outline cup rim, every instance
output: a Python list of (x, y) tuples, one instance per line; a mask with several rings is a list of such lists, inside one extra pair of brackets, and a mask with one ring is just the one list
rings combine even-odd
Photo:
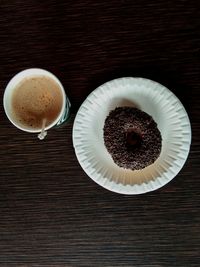
[[(58, 78), (51, 72), (47, 70), (40, 68), (29, 68), (19, 72), (12, 77), (6, 86), (3, 97), (3, 106), (7, 117), (12, 124), (19, 129), (26, 132), (33, 133), (37, 133), (41, 132), (41, 129), (32, 129), (26, 128), (22, 126), (17, 124), (12, 118), (9, 113), (6, 107), (8, 105), (6, 104), (7, 98), (7, 94), (10, 87), (15, 81), (16, 80), (21, 76), (20, 81), (26, 77), (29, 77), (35, 75), (45, 75), (52, 78), (59, 86), (60, 89), (62, 93), (63, 99), (62, 107), (59, 114), (55, 120), (49, 125), (46, 128), (45, 126), (45, 131), (49, 130), (50, 129), (56, 125), (62, 116), (62, 115), (64, 112), (66, 104), (66, 96), (64, 88), (62, 84)], [(17, 84), (20, 82), (18, 81), (16, 84)]]

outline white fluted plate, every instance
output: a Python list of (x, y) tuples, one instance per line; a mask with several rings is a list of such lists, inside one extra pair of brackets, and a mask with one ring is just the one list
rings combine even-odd
[[(155, 190), (165, 185), (176, 176), (183, 166), (188, 156), (191, 142), (191, 128), (189, 119), (185, 109), (178, 98), (168, 89), (159, 83), (143, 78), (136, 78), (129, 77), (125, 78), (121, 78), (110, 81), (102, 85), (93, 91), (86, 99), (81, 106), (75, 118), (73, 129), (73, 143), (78, 161), (87, 175), (100, 185), (111, 191), (123, 194), (140, 194)], [(157, 124), (162, 136), (162, 149), (159, 158), (151, 165), (141, 170), (137, 170), (133, 171), (118, 167), (114, 162), (107, 150), (104, 144), (103, 133), (104, 122), (110, 111), (121, 106), (134, 106), (151, 115)]]

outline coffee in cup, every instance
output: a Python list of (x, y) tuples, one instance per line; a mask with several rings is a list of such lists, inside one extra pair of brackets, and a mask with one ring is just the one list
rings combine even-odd
[(65, 121), (69, 116), (70, 103), (66, 95), (63, 87), (59, 80), (51, 73), (45, 70), (39, 69), (28, 69), (17, 74), (9, 83), (6, 88), (4, 95), (4, 108), (7, 115), (9, 119), (14, 125), (22, 130), (29, 132), (39, 132), (42, 130), (42, 126), (46, 130)]

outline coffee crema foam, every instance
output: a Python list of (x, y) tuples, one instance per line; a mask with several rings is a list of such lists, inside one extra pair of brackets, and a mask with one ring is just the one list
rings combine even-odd
[(12, 96), (11, 102), (12, 110), (12, 115), (15, 121), (19, 124), (24, 127), (35, 129), (41, 129), (44, 118), (46, 120), (45, 127), (51, 124), (58, 116), (62, 108), (63, 98), (62, 93), (60, 87), (53, 79), (46, 76), (40, 75), (42, 76), (33, 76), (25, 78), (17, 85), (13, 91)]

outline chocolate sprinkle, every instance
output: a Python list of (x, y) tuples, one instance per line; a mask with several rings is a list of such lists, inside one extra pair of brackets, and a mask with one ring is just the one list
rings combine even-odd
[(114, 161), (118, 166), (123, 168), (135, 170), (139, 170), (144, 168), (153, 163), (157, 159), (160, 154), (161, 150), (161, 144), (162, 140), (160, 132), (157, 127), (157, 125), (154, 121), (152, 117), (146, 113), (136, 108), (130, 107), (117, 107), (116, 109), (111, 111), (105, 121), (104, 128), (104, 142), (106, 147), (108, 151), (111, 155)]

